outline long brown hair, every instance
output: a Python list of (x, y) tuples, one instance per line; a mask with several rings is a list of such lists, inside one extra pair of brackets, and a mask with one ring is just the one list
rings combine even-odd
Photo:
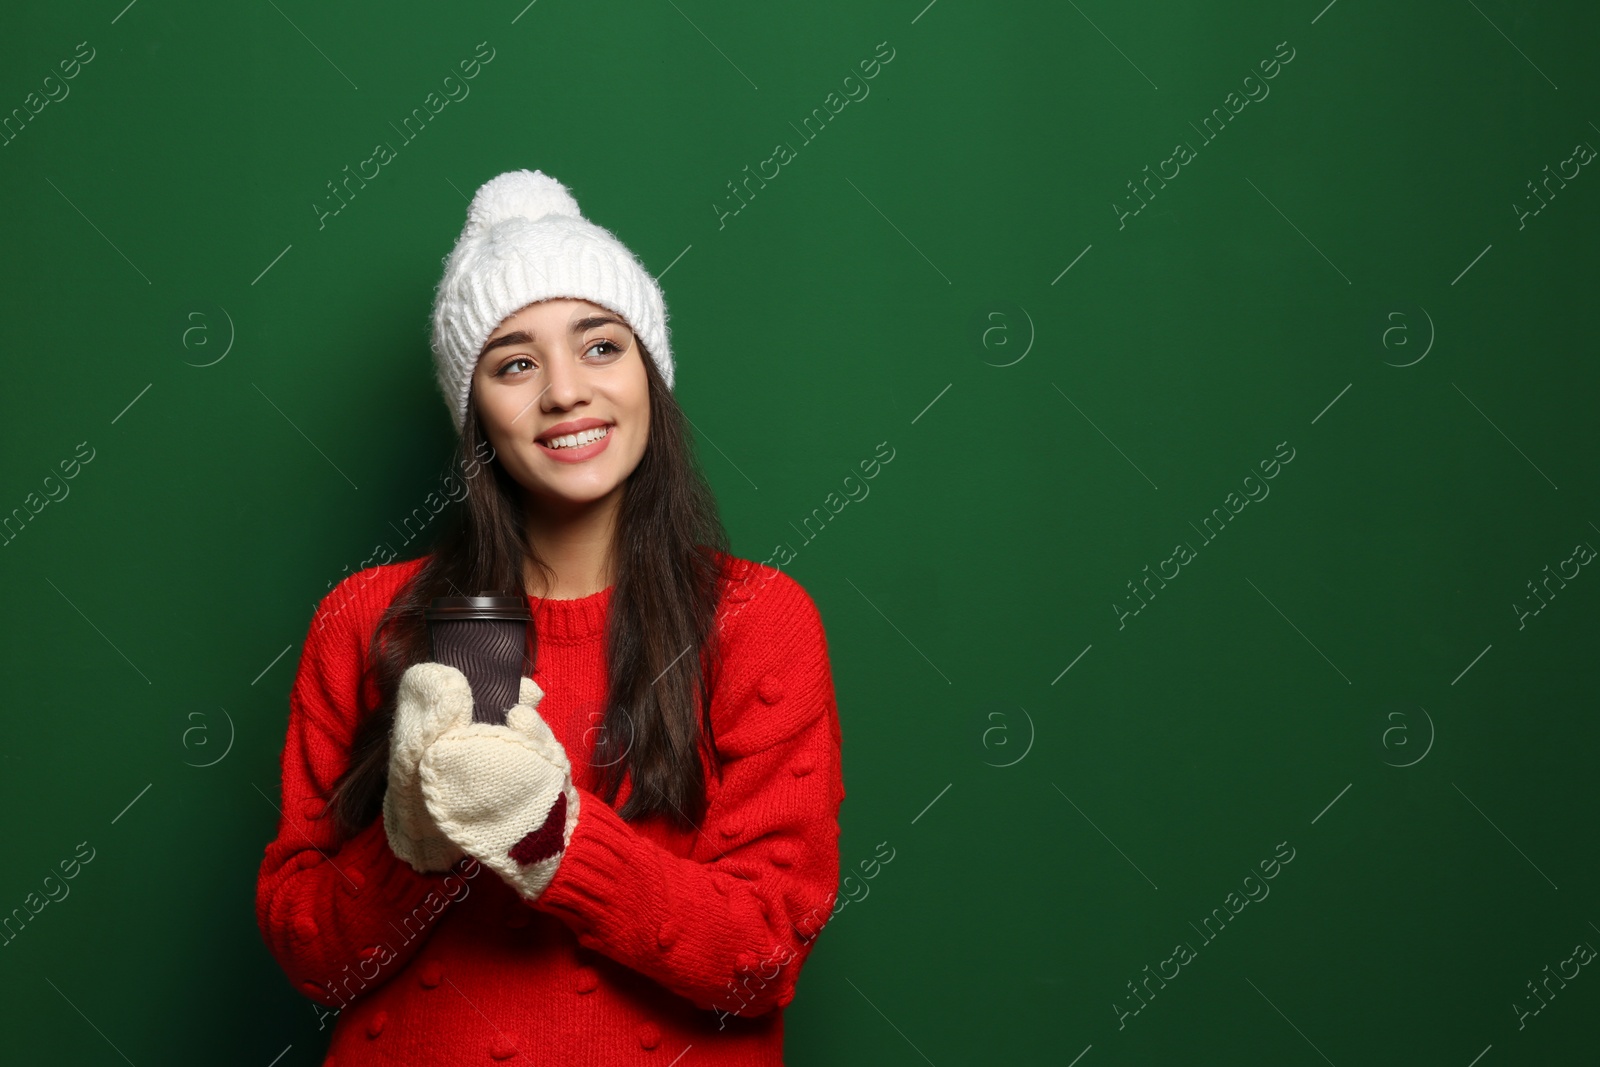
[[(728, 543), (713, 496), (693, 458), (685, 417), (642, 344), (651, 413), (645, 451), (624, 487), (611, 554), (614, 569), (606, 633), (608, 699), (591, 763), (602, 771), (597, 794), (613, 804), (624, 779), (631, 776), (632, 790), (618, 815), (631, 820), (659, 813), (687, 831), (703, 819), (706, 797), (702, 752), (717, 767), (710, 715), (712, 666), (717, 658), (716, 610)], [(525, 594), (524, 561), (551, 577), (553, 572), (526, 538), (523, 493), (496, 457), (482, 465), (472, 459), (490, 453), (471, 395), (457, 453), (461, 469), (472, 471), (464, 499), (453, 508), (427, 561), (397, 592), (370, 638), (368, 668), (380, 696), (376, 707), (361, 709), (346, 769), (333, 786), (327, 808), (346, 838), (367, 826), (381, 813), (398, 684), (407, 667), (430, 658), (424, 610), (437, 595)], [(369, 687), (365, 675), (359, 687), (363, 704)]]

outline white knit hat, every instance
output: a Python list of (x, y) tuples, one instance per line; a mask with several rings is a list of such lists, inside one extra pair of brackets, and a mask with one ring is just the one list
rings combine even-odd
[(459, 431), (464, 427), (471, 381), (483, 344), (507, 317), (533, 303), (549, 298), (576, 298), (590, 301), (623, 316), (654, 360), (669, 389), (674, 379), (666, 311), (659, 285), (611, 232), (585, 219), (567, 187), (547, 174), (526, 169), (499, 174), (480, 187), (468, 208), (466, 224), (449, 258), (436, 293), (432, 321), (432, 347), (439, 385)]

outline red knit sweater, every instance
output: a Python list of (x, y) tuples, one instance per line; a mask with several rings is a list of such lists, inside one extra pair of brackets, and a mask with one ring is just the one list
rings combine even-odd
[[(566, 749), (580, 796), (580, 818), (551, 885), (530, 905), (489, 869), (469, 859), (446, 873), (420, 874), (391, 853), (381, 817), (345, 841), (321, 814), (328, 789), (346, 766), (363, 684), (371, 702), (377, 685), (362, 675), (369, 636), (397, 590), (425, 561), (418, 558), (349, 575), (316, 609), (293, 687), (284, 753), (281, 820), (260, 869), (255, 909), (265, 942), (298, 991), (338, 1012), (326, 1064), (479, 1065), (508, 1060), (529, 1065), (673, 1064), (692, 1046), (684, 1065), (781, 1065), (784, 1008), (793, 999), (799, 971), (836, 901), (838, 813), (844, 794), (840, 730), (823, 627), (813, 602), (793, 578), (729, 556), (719, 617), (723, 649), (710, 708), (723, 774), (707, 773), (708, 810), (698, 832), (679, 832), (660, 817), (627, 823), (592, 790), (599, 776), (589, 762), (606, 704), (605, 628), (612, 589), (573, 600), (530, 598), (538, 639), (534, 677), (546, 694), (538, 710)], [(619, 808), (631, 790), (631, 775), (616, 800)]]

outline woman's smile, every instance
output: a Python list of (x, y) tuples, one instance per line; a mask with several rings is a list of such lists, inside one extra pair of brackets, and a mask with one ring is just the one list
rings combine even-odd
[(593, 418), (558, 424), (535, 439), (535, 443), (544, 454), (557, 462), (570, 463), (580, 463), (599, 455), (607, 448), (612, 439), (613, 425)]

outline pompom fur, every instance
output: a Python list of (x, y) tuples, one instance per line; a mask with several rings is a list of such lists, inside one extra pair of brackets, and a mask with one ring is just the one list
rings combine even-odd
[(535, 221), (551, 214), (581, 218), (579, 206), (565, 185), (540, 171), (523, 169), (501, 174), (484, 184), (477, 192), (468, 210), (469, 230), (480, 233), (507, 219), (519, 217)]

